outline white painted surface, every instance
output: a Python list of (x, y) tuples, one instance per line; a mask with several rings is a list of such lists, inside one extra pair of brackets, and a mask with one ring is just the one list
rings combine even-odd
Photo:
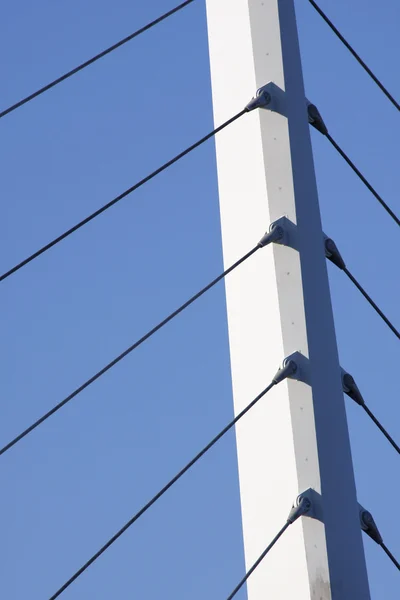
[(288, 118), (265, 110), (253, 111), (219, 134), (216, 140), (224, 260), (227, 267), (254, 246), (272, 221), (284, 215), (296, 224), (300, 252), (277, 244), (261, 250), (226, 279), (226, 288), (235, 413), (239, 411), (268, 384), (283, 358), (297, 350), (311, 359), (312, 387), (296, 381), (283, 382), (269, 394), (237, 426), (237, 440), (246, 564), (249, 568), (286, 520), (292, 502), (299, 492), (311, 487), (323, 495), (324, 525), (305, 517), (292, 525), (250, 579), (248, 585), (249, 600), (273, 599), (366, 600), (370, 599), (360, 530), (349, 442), (339, 368), (306, 109), (293, 4), (293, 0), (207, 0), (207, 9), (215, 124), (220, 124), (243, 108), (260, 86), (272, 81), (285, 90)]

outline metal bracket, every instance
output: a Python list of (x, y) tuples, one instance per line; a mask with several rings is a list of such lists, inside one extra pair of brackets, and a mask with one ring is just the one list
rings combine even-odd
[(294, 362), (297, 367), (296, 371), (291, 375), (291, 379), (293, 379), (311, 385), (310, 370), (309, 361), (300, 351), (296, 351), (284, 359), (283, 363), (283, 367), (290, 362)]
[(267, 109), (287, 117), (285, 94), (283, 90), (273, 82), (269, 82), (257, 90), (256, 95), (246, 106), (245, 108), (248, 112), (258, 108), (262, 108)]
[(317, 107), (306, 99), (307, 105), (308, 120), (310, 124), (324, 135), (328, 135), (328, 130)]
[(269, 230), (260, 240), (258, 245), (262, 248), (272, 242), (297, 249), (295, 246), (296, 236), (296, 226), (286, 217), (284, 216), (271, 223)]
[(324, 238), (325, 256), (335, 265), (342, 270), (346, 268), (345, 262), (344, 261), (334, 241), (330, 238), (324, 234)]
[[(248, 112), (258, 108), (266, 109), (280, 114), (283, 116), (287, 117), (287, 109), (285, 93), (282, 89), (273, 82), (269, 82), (257, 90), (256, 95), (246, 106), (245, 109)], [(324, 135), (328, 135), (328, 130), (320, 113), (317, 107), (306, 98), (305, 99), (307, 109), (308, 121), (310, 124)]]
[(249, 112), (258, 108), (266, 108), (271, 102), (271, 97), (267, 90), (261, 88), (256, 92), (256, 96), (250, 100), (250, 101), (245, 107), (245, 111)]
[(309, 361), (300, 352), (296, 351), (284, 359), (280, 368), (273, 379), (277, 384), (284, 379), (288, 378), (304, 382), (305, 383), (309, 383)]
[[(298, 496), (290, 514), (289, 515), (288, 521), (292, 522), (302, 515), (315, 519), (323, 523), (324, 521), (323, 517), (322, 496), (311, 487), (303, 492)], [(358, 503), (361, 529), (379, 545), (383, 544), (383, 539), (375, 522), (371, 513)], [(293, 516), (293, 520), (291, 520), (292, 514)]]
[(300, 503), (301, 499), (306, 499), (309, 504), (309, 508), (306, 515), (307, 517), (315, 519), (323, 523), (322, 496), (312, 488), (309, 488), (297, 496), (296, 505)]
[(347, 372), (341, 367), (342, 385), (344, 393), (361, 406), (365, 405), (364, 399), (352, 375)]
[(269, 231), (267, 231), (258, 243), (258, 247), (264, 247), (268, 245), (273, 242), (278, 243), (282, 243), (281, 241), (284, 237), (284, 229), (279, 225), (273, 222), (270, 226)]
[(287, 519), (287, 523), (288, 522), (292, 524), (301, 516), (308, 516), (308, 514), (311, 509), (312, 505), (310, 500), (307, 496), (303, 495), (299, 495), (296, 500), (291, 510)]
[(284, 360), (281, 366), (275, 375), (272, 380), (276, 384), (277, 384), (289, 377), (293, 377), (298, 369), (297, 363), (289, 357)]
[(358, 504), (359, 508), (360, 522), (362, 530), (378, 544), (380, 545), (383, 543), (383, 539), (373, 518), (371, 513), (362, 506), (363, 505)]

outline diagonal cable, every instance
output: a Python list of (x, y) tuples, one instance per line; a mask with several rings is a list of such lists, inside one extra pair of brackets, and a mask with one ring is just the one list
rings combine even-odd
[(265, 557), (272, 548), (290, 525), (290, 522), (287, 521), (270, 543), (241, 580), (231, 593), (226, 600), (232, 600), (234, 597), (240, 590)]
[(29, 434), (77, 396), (129, 354), (136, 349), (158, 331), (209, 290), (231, 272), (250, 257), (262, 246), (259, 244), (251, 250), (232, 265), (173, 312), (115, 358), (99, 371), (87, 380), (70, 394), (51, 409), (8, 443), (4, 447), (0, 449), (0, 455), (3, 454)]
[(299, 517), (307, 513), (311, 505), (310, 501), (305, 497), (300, 497), (299, 504), (292, 508), (285, 524), (279, 531), (270, 543), (265, 549), (231, 593), (226, 600), (232, 600), (234, 597), (240, 590), (265, 557), (291, 524), (295, 522)]
[(332, 145), (356, 174), (368, 189), (374, 196), (386, 211), (396, 223), (398, 225), (400, 225), (400, 219), (394, 212), (387, 204), (380, 195), (359, 170), (339, 145), (328, 132), (326, 136)]
[(381, 318), (396, 336), (400, 340), (400, 333), (392, 323), (389, 319), (372, 299), (369, 295), (349, 270), (348, 270), (346, 266), (343, 270), (348, 277), (361, 293), (368, 302), (374, 309)]
[(342, 383), (343, 391), (354, 401), (361, 406), (374, 423), (379, 429), (383, 434), (396, 451), (400, 454), (400, 448), (394, 440), (376, 417), (366, 404), (365, 400), (352, 375), (342, 370)]
[(0, 281), (4, 280), (62, 241), (119, 202), (127, 196), (164, 171), (194, 150), (229, 125), (245, 114), (248, 110), (244, 109), (215, 129), (158, 168), (154, 171), (100, 208), (51, 241), (4, 273), (0, 277)]
[(392, 562), (397, 568), (400, 572), (400, 565), (399, 561), (398, 561), (387, 547), (382, 541), (380, 545), (386, 554)]
[(153, 27), (179, 11), (194, 1), (195, 0), (186, 0), (186, 1), (177, 6), (116, 43), (59, 77), (11, 106), (0, 112), (0, 119), (56, 86), (64, 81), (97, 61)]
[(329, 140), (331, 144), (347, 163), (377, 200), (396, 223), (398, 225), (400, 225), (400, 219), (386, 203), (380, 195), (355, 165), (344, 151), (329, 133), (326, 125), (317, 107), (313, 104), (309, 102), (307, 105), (308, 116), (308, 120), (310, 124)]
[(360, 512), (360, 521), (362, 530), (381, 547), (392, 562), (397, 568), (400, 572), (400, 564), (389, 549), (385, 544), (382, 536), (379, 530), (371, 513), (360, 505), (359, 504)]
[(358, 54), (350, 44), (344, 37), (318, 5), (314, 0), (309, 0), (309, 2), (336, 35), (362, 67), (386, 96), (395, 107), (400, 111), (400, 105), (390, 93), (387, 89), (378, 78), (361, 58)]
[(400, 448), (398, 445), (379, 421), (365, 403), (364, 405), (363, 403), (363, 407), (365, 411), (371, 419), (383, 434), (392, 446), (397, 452), (399, 455), (400, 453)]
[(55, 600), (115, 542), (128, 529), (160, 498), (205, 454), (228, 432), (232, 429), (237, 422), (264, 396), (276, 385), (291, 375), (294, 371), (296, 367), (292, 360), (285, 366), (279, 370), (269, 385), (255, 398), (225, 427), (179, 472), (145, 505), (113, 536), (71, 577), (51, 596), (49, 600)]
[(335, 243), (331, 238), (325, 237), (325, 257), (346, 274), (347, 276), (362, 294), (364, 297), (396, 336), (400, 340), (400, 333), (393, 324), (373, 300), (366, 291), (348, 269)]

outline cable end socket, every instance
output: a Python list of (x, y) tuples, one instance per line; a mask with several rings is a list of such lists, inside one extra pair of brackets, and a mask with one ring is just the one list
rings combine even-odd
[(245, 111), (249, 112), (258, 108), (264, 108), (270, 104), (271, 100), (271, 96), (264, 88), (260, 88), (257, 92), (255, 97), (245, 106)]
[(373, 518), (371, 513), (360, 506), (360, 519), (361, 527), (366, 533), (372, 539), (378, 544), (380, 545), (383, 543), (383, 539)]
[(324, 247), (325, 245), (325, 256), (334, 264), (342, 270), (346, 269), (346, 265), (335, 243), (332, 239), (325, 236)]
[(347, 395), (359, 405), (361, 406), (365, 405), (364, 399), (352, 375), (342, 370), (342, 385), (344, 393)]
[(309, 102), (308, 101), (307, 108), (308, 116), (308, 120), (310, 124), (324, 135), (328, 135), (328, 130), (324, 122), (320, 113), (315, 105)]
[(284, 361), (282, 366), (277, 372), (272, 380), (274, 384), (277, 384), (289, 377), (295, 374), (298, 368), (294, 360), (290, 360)]
[(307, 514), (310, 510), (312, 505), (310, 499), (301, 495), (297, 498), (296, 505), (292, 507), (287, 520), (290, 524), (294, 523), (299, 517)]
[(269, 231), (264, 234), (264, 235), (258, 243), (258, 247), (262, 248), (268, 245), (273, 242), (276, 242), (282, 239), (284, 235), (284, 231), (282, 227), (278, 225), (271, 224)]

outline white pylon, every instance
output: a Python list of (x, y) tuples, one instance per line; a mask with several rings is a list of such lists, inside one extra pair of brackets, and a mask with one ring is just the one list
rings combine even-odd
[(215, 124), (220, 124), (243, 108), (258, 89), (271, 81), (284, 91), (282, 113), (257, 108), (217, 135), (216, 144), (224, 261), (228, 266), (254, 246), (271, 223), (284, 215), (295, 225), (290, 242), (293, 246), (275, 244), (257, 253), (226, 280), (228, 322), (235, 412), (242, 410), (248, 401), (266, 386), (279, 361), (297, 351), (306, 358), (308, 383), (291, 380), (283, 383), (266, 397), (237, 426), (237, 440), (245, 554), (247, 567), (254, 562), (285, 521), (292, 502), (300, 492), (312, 487), (321, 497), (324, 524), (305, 516), (291, 526), (248, 581), (248, 600), (370, 600), (333, 320), (311, 146), (293, 0), (206, 0)]

